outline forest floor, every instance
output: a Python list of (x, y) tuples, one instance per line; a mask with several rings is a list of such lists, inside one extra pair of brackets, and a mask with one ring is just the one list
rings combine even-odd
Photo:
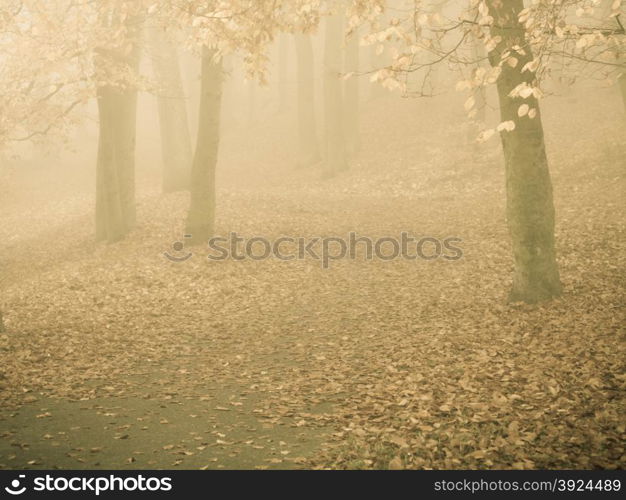
[[(93, 180), (91, 163), (76, 163), (68, 175), (48, 164), (6, 172), (0, 187), (0, 300), (9, 332), (0, 335), (0, 468), (101, 468), (106, 469), (181, 468), (619, 468), (626, 467), (626, 334), (624, 329), (626, 144), (620, 106), (583, 107), (584, 102), (555, 98), (546, 104), (545, 124), (555, 192), (559, 262), (565, 289), (562, 299), (534, 306), (505, 303), (512, 276), (512, 261), (504, 214), (505, 200), (501, 154), (496, 139), (479, 147), (466, 145), (464, 127), (438, 116), (440, 102), (391, 100), (373, 104), (363, 115), (363, 149), (350, 170), (333, 179), (322, 179), (319, 170), (294, 170), (293, 151), (267, 147), (272, 132), (260, 126), (242, 144), (229, 136), (223, 140), (218, 209), (218, 233), (251, 236), (344, 236), (352, 230), (371, 237), (396, 236), (405, 231), (420, 236), (463, 238), (464, 259), (454, 262), (340, 260), (324, 271), (318, 261), (209, 261), (200, 247), (186, 263), (170, 263), (163, 255), (182, 235), (187, 199), (185, 194), (159, 195), (157, 184), (141, 169), (137, 228), (127, 240), (111, 246), (93, 243), (93, 193), (81, 186)], [(139, 164), (148, 169), (156, 153), (146, 151)]]

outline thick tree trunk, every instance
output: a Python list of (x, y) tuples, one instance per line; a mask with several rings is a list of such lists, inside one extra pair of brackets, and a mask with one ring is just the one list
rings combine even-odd
[(298, 165), (305, 167), (317, 163), (320, 159), (315, 109), (314, 56), (312, 42), (309, 35), (301, 34), (295, 34), (297, 57), (298, 83), (298, 124), (300, 159)]
[(98, 105), (100, 122), (97, 167), (96, 226), (96, 240), (101, 241), (115, 242), (124, 238), (136, 223), (135, 192), (135, 153), (136, 131), (136, 92), (127, 90), (122, 91), (109, 87), (101, 87), (98, 91)]
[(357, 76), (360, 64), (360, 38), (357, 30), (351, 34), (347, 42), (345, 58), (345, 72), (352, 75), (345, 83), (345, 123), (346, 145), (347, 151), (349, 155), (354, 156), (360, 149), (359, 119), (360, 91), (359, 80)]
[(165, 34), (158, 27), (149, 27), (148, 32), (150, 39), (150, 50), (153, 68), (158, 83), (160, 87), (158, 97), (158, 106), (163, 164), (163, 192), (169, 192), (184, 190), (189, 188), (192, 157), (192, 148), (187, 109), (179, 59), (176, 47), (165, 38)]
[(190, 244), (197, 244), (206, 243), (214, 235), (215, 223), (216, 190), (215, 177), (218, 157), (220, 136), (220, 120), (223, 76), (222, 63), (215, 60), (216, 52), (211, 49), (205, 48), (202, 59), (201, 92), (197, 144), (192, 167), (191, 180), (191, 202), (187, 222), (187, 233), (191, 235)]
[[(136, 224), (135, 187), (135, 164), (137, 91), (124, 82), (122, 87), (113, 84), (101, 85), (97, 92), (99, 116), (99, 135), (97, 165), (96, 206), (96, 240), (112, 243), (123, 239)], [(129, 53), (122, 55), (118, 53), (108, 52), (104, 55), (100, 54), (96, 59), (96, 66), (105, 79), (108, 72), (106, 66), (112, 62), (123, 65), (134, 73), (138, 72), (140, 56), (138, 31), (132, 29), (128, 31), (133, 46)], [(135, 26), (139, 23), (135, 18), (129, 25)], [(106, 56), (111, 58), (107, 63)]]
[(347, 169), (346, 146), (344, 136), (343, 109), (342, 82), (340, 78), (342, 73), (343, 32), (344, 20), (343, 12), (338, 12), (328, 17), (326, 22), (325, 45), (324, 73), (325, 121), (325, 133), (327, 174), (330, 176)]
[[(525, 32), (518, 20), (518, 15), (523, 8), (523, 0), (488, 0), (488, 7), (494, 19), (491, 35), (501, 37), (502, 41), (496, 49), (490, 53), (491, 64), (500, 64), (501, 54), (510, 50), (519, 61), (515, 67), (507, 63), (502, 64), (502, 73), (497, 83), (502, 122), (512, 121), (517, 125), (513, 131), (501, 133), (506, 169), (507, 215), (515, 261), (515, 271), (510, 300), (531, 303), (550, 299), (559, 296), (562, 290), (556, 258), (555, 245), (555, 214), (552, 187), (545, 147), (542, 124), (538, 101), (532, 96), (527, 99), (509, 97), (510, 92), (523, 82), (531, 84), (534, 78), (533, 74), (521, 71), (525, 64), (533, 59), (530, 49), (525, 42)], [(538, 113), (533, 119), (527, 116), (518, 119), (518, 108), (526, 103)], [(525, 49), (523, 54), (512, 49), (516, 45)]]

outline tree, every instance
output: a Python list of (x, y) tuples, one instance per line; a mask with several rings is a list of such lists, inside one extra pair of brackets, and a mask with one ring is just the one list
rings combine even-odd
[(215, 179), (219, 148), (220, 134), (220, 119), (223, 75), (221, 57), (214, 48), (205, 48), (202, 57), (201, 88), (198, 134), (191, 175), (191, 202), (187, 222), (186, 231), (191, 236), (190, 243), (195, 244), (205, 243), (214, 235), (216, 198)]
[(106, 28), (123, 33), (121, 42), (112, 47), (104, 47), (97, 49), (96, 62), (98, 86), (97, 93), (99, 116), (99, 131), (97, 165), (96, 206), (96, 240), (114, 243), (124, 238), (136, 224), (135, 189), (135, 155), (136, 133), (137, 89), (131, 79), (137, 74), (139, 65), (139, 18), (135, 16), (128, 18), (126, 12), (104, 10), (100, 13), (100, 17)]
[[(539, 101), (544, 95), (541, 89), (542, 82), (549, 78), (554, 60), (567, 65), (567, 70), (582, 76), (589, 67), (601, 68), (607, 78), (624, 67), (618, 60), (624, 46), (624, 29), (619, 21), (621, 1), (611, 2), (608, 18), (617, 20), (609, 28), (594, 25), (595, 7), (600, 2), (535, 0), (525, 8), (522, 0), (470, 0), (466, 8), (447, 2), (457, 12), (445, 16), (432, 13), (420, 3), (408, 2), (406, 9), (395, 9), (406, 13), (390, 20), (387, 26), (379, 26), (376, 19), (380, 14), (371, 8), (362, 18), (363, 24), (370, 24), (370, 33), (364, 38), (374, 45), (384, 39), (393, 49), (393, 62), (377, 71), (373, 78), (384, 86), (408, 93), (407, 73), (430, 73), (433, 66), (444, 64), (461, 72), (469, 67), (476, 68), (483, 56), (469, 45), (481, 40), (491, 64), (490, 70), (475, 69), (469, 79), (458, 82), (457, 89), (472, 92), (465, 105), (470, 115), (477, 115), (476, 105), (481, 105), (477, 90), (493, 84), (497, 86), (500, 104), (501, 123), (497, 127), (483, 130), (478, 139), (487, 141), (496, 131), (500, 132), (503, 147), (507, 184), (507, 215), (513, 245), (515, 270), (510, 299), (532, 302), (553, 298), (562, 292), (556, 260), (554, 227), (555, 217), (547, 156), (544, 143)], [(368, 5), (368, 0), (353, 0), (356, 6)], [(425, 95), (419, 87), (417, 95)]]
[[(202, 50), (201, 92), (198, 133), (191, 174), (191, 200), (186, 225), (187, 232), (191, 235), (191, 244), (206, 243), (213, 234), (215, 227), (216, 193), (215, 175), (217, 166), (220, 138), (220, 116), (223, 78), (222, 61), (224, 56), (238, 52), (243, 59), (249, 76), (265, 81), (267, 61), (266, 51), (278, 32), (288, 31), (287, 26), (294, 28), (295, 23), (292, 10), (288, 9), (289, 17), (274, 0), (235, 0), (226, 3), (219, 0), (164, 0), (160, 3), (154, 4), (150, 11), (162, 24), (176, 27), (189, 34), (188, 45)], [(296, 9), (300, 7), (300, 0), (288, 5)]]
[(327, 175), (331, 176), (347, 169), (346, 145), (344, 136), (342, 83), (340, 78), (343, 73), (342, 55), (344, 18), (343, 9), (339, 8), (334, 12), (326, 18), (324, 61), (324, 95), (325, 117), (325, 146)]
[(300, 166), (307, 166), (317, 163), (320, 158), (317, 130), (315, 104), (314, 56), (312, 43), (310, 35), (301, 33), (296, 33), (295, 38), (297, 57), (298, 89), (298, 129), (300, 158), (298, 162)]
[(183, 86), (179, 59), (176, 47), (166, 36), (165, 30), (158, 26), (150, 26), (147, 30), (152, 63), (158, 87), (157, 95), (163, 164), (163, 192), (171, 192), (188, 189), (190, 184), (190, 174), (192, 158), (192, 149), (185, 93)]
[(360, 61), (360, 40), (358, 28), (355, 28), (349, 35), (346, 42), (345, 59), (345, 72), (348, 78), (345, 83), (344, 96), (345, 103), (344, 108), (345, 121), (344, 119), (346, 144), (347, 151), (350, 156), (354, 156), (360, 149), (359, 119), (360, 107), (360, 87), (357, 75), (359, 71)]
[[(562, 290), (556, 258), (555, 243), (555, 213), (551, 183), (538, 100), (533, 94), (522, 98), (518, 89), (533, 85), (536, 74), (532, 71), (523, 71), (534, 59), (531, 48), (527, 45), (524, 28), (519, 21), (519, 16), (523, 9), (523, 0), (488, 0), (487, 4), (494, 21), (491, 27), (491, 36), (502, 41), (488, 54), (492, 66), (501, 68), (502, 72), (497, 81), (501, 118), (502, 123), (512, 123), (514, 128), (502, 128), (501, 134), (505, 163), (507, 199), (507, 217), (513, 248), (515, 269), (510, 300), (533, 303), (559, 296)], [(524, 114), (519, 111), (529, 109)]]

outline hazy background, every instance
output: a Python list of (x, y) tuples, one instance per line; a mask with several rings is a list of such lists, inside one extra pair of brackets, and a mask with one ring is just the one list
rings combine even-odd
[[(0, 468), (281, 468), (304, 467), (375, 468), (624, 468), (624, 207), (626, 152), (624, 107), (618, 88), (594, 81), (547, 86), (552, 95), (541, 101), (546, 145), (554, 188), (557, 258), (564, 288), (563, 297), (533, 306), (506, 302), (514, 268), (506, 217), (505, 168), (498, 134), (483, 144), (475, 140), (479, 128), (467, 119), (465, 93), (453, 91), (458, 75), (441, 67), (435, 97), (410, 98), (370, 83), (368, 75), (358, 76), (360, 150), (349, 158), (349, 169), (328, 177), (323, 161), (299, 166), (296, 59), (293, 37), (285, 34), (271, 48), (267, 86), (248, 78), (237, 57), (227, 57), (217, 178), (216, 234), (226, 236), (232, 231), (248, 236), (345, 237), (351, 230), (372, 237), (397, 237), (405, 230), (417, 236), (461, 237), (464, 258), (457, 262), (341, 260), (326, 271), (315, 261), (209, 262), (204, 247), (194, 247), (194, 258), (182, 264), (170, 263), (163, 254), (184, 237), (189, 193), (162, 193), (163, 164), (156, 95), (139, 92), (136, 158), (137, 225), (122, 242), (108, 244), (94, 242), (98, 112), (94, 99), (76, 111), (81, 123), (62, 140), (55, 134), (5, 150), (0, 166), (0, 303), (7, 331), (0, 336)], [(197, 131), (201, 58), (179, 51), (193, 146)], [(323, 86), (323, 30), (313, 37), (318, 140), (324, 137)], [(500, 122), (496, 92), (489, 88), (485, 121), (493, 126)], [(368, 47), (361, 48), (362, 73), (375, 66)], [(152, 77), (150, 58), (143, 52), (141, 73)]]

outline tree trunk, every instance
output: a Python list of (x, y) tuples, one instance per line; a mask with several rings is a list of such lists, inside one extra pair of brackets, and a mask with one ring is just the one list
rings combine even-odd
[(297, 56), (298, 82), (298, 123), (300, 158), (299, 165), (305, 167), (317, 163), (320, 159), (315, 110), (314, 54), (310, 35), (296, 34), (295, 37)]
[(345, 123), (346, 145), (347, 151), (350, 156), (356, 155), (360, 149), (359, 119), (360, 89), (359, 80), (357, 76), (360, 64), (360, 37), (356, 29), (351, 35), (347, 42), (345, 58), (345, 72), (352, 75), (345, 83)]
[(191, 138), (184, 90), (179, 59), (176, 47), (165, 38), (165, 34), (157, 27), (149, 27), (148, 32), (150, 39), (150, 50), (153, 68), (158, 83), (160, 87), (158, 97), (158, 106), (163, 164), (163, 192), (171, 192), (189, 189), (192, 154)]
[[(519, 61), (514, 68), (508, 63), (502, 64), (502, 72), (497, 84), (502, 122), (513, 121), (517, 126), (512, 132), (502, 131), (501, 136), (505, 158), (507, 203), (507, 216), (514, 254), (515, 270), (510, 300), (534, 303), (559, 296), (562, 290), (556, 258), (555, 245), (555, 213), (552, 188), (546, 152), (541, 118), (538, 101), (532, 96), (527, 99), (509, 97), (510, 92), (523, 82), (533, 84), (534, 74), (521, 71), (525, 64), (533, 59), (530, 49), (525, 42), (525, 32), (517, 17), (523, 8), (523, 0), (488, 0), (487, 4), (494, 19), (492, 35), (502, 39), (496, 50), (490, 52), (490, 62), (497, 66), (501, 61), (501, 54), (509, 49)], [(526, 117), (518, 118), (518, 109), (524, 103), (537, 111), (535, 118)], [(517, 52), (512, 48), (517, 45), (524, 48), (524, 54)]]
[(216, 188), (215, 179), (220, 137), (220, 120), (223, 74), (221, 61), (215, 61), (216, 50), (205, 48), (202, 59), (201, 92), (197, 143), (191, 173), (191, 202), (187, 222), (187, 233), (191, 235), (190, 244), (196, 244), (207, 243), (214, 233), (215, 223)]
[(0, 309), (0, 333), (4, 333), (6, 331), (5, 328), (4, 324), (3, 319), (2, 311)]
[(344, 138), (342, 82), (340, 78), (342, 72), (343, 24), (344, 16), (342, 11), (328, 17), (326, 22), (325, 45), (324, 72), (325, 116), (325, 132), (327, 175), (331, 176), (347, 169), (346, 147)]
[[(137, 91), (125, 81), (121, 86), (111, 83), (100, 86), (97, 91), (99, 118), (99, 135), (97, 165), (96, 206), (96, 240), (112, 243), (123, 239), (136, 224), (135, 189), (135, 156), (136, 134)], [(106, 81), (107, 65), (113, 62), (127, 67), (131, 72), (136, 73), (139, 67), (140, 54), (137, 30), (128, 30), (133, 47), (128, 54), (109, 52), (96, 58), (97, 69)], [(139, 21), (135, 18), (128, 25), (137, 25)], [(111, 58), (107, 63), (105, 57)]]

